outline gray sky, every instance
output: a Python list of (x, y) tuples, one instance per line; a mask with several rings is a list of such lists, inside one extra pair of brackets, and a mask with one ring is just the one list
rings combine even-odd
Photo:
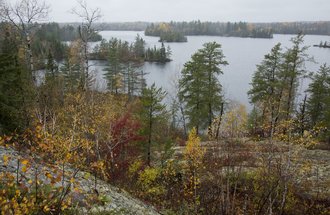
[[(103, 16), (101, 21), (109, 22), (128, 21), (188, 21), (200, 19), (202, 21), (237, 21), (260, 22), (287, 21), (330, 21), (330, 0), (85, 0), (90, 8), (100, 7)], [(76, 0), (45, 0), (51, 5), (52, 11), (49, 17), (50, 21), (64, 22), (79, 21), (75, 16), (69, 13), (70, 9), (76, 5)]]

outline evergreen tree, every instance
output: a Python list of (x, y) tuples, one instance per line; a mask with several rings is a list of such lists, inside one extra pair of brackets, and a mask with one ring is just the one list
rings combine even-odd
[(330, 103), (330, 67), (325, 64), (320, 67), (319, 72), (312, 77), (312, 81), (308, 87), (307, 91), (310, 95), (307, 101), (307, 111), (309, 118), (311, 127), (318, 126), (325, 126), (330, 128), (330, 109), (329, 111)]
[(105, 78), (107, 81), (107, 87), (109, 91), (118, 94), (120, 89), (122, 74), (122, 68), (120, 56), (121, 41), (117, 41), (119, 40), (112, 38), (109, 42), (109, 55), (108, 59), (109, 63), (108, 67), (105, 69), (106, 73), (105, 74)]
[(145, 41), (141, 38), (139, 34), (138, 34), (135, 39), (134, 46), (134, 50), (135, 58), (139, 59), (143, 59), (145, 54)]
[(151, 161), (151, 147), (155, 140), (155, 128), (156, 124), (160, 122), (166, 115), (166, 105), (161, 103), (165, 97), (167, 93), (160, 88), (156, 88), (155, 84), (153, 84), (150, 88), (146, 88), (143, 90), (141, 99), (143, 107), (142, 116), (144, 124), (144, 134), (146, 135), (147, 141), (146, 152), (147, 150), (147, 163), (150, 167)]
[(161, 63), (165, 63), (166, 61), (166, 49), (163, 42), (162, 42), (160, 50), (160, 61)]
[(222, 74), (221, 65), (227, 65), (228, 63), (224, 60), (224, 56), (221, 49), (221, 45), (214, 42), (204, 44), (204, 48), (200, 49), (192, 56), (191, 60), (184, 65), (184, 68), (181, 73), (182, 77), (179, 82), (179, 96), (185, 104), (186, 108), (186, 114), (189, 118), (190, 126), (195, 127), (198, 133), (200, 128), (204, 129), (210, 126), (216, 113), (220, 111), (222, 99), (221, 92), (221, 86), (217, 77), (217, 75)]
[(205, 68), (205, 72), (207, 75), (207, 85), (206, 85), (208, 93), (205, 98), (207, 103), (208, 109), (208, 126), (211, 126), (213, 120), (216, 112), (219, 112), (222, 104), (221, 86), (218, 80), (217, 76), (224, 73), (223, 72), (220, 66), (228, 65), (228, 62), (224, 60), (225, 57), (221, 49), (221, 45), (215, 42), (212, 42), (204, 44), (204, 48), (200, 50), (200, 54), (203, 56), (203, 63)]
[(307, 128), (308, 121), (306, 112), (307, 94), (305, 94), (304, 98), (299, 105), (295, 115), (296, 115), (296, 126), (301, 136), (303, 136), (305, 131)]
[(306, 52), (308, 48), (307, 46), (303, 46), (303, 41), (304, 35), (300, 34), (291, 39), (293, 46), (283, 53), (282, 54), (280, 44), (278, 44), (272, 49), (270, 53), (266, 55), (262, 63), (258, 65), (252, 81), (252, 89), (248, 92), (251, 102), (261, 111), (261, 126), (266, 126), (269, 135), (273, 135), (277, 123), (281, 120), (290, 120), (293, 116), (297, 91), (297, 87), (299, 86), (299, 80), (305, 77), (307, 72), (305, 69), (305, 62), (311, 60)]
[(202, 60), (202, 56), (196, 53), (191, 58), (189, 62), (185, 63), (184, 68), (181, 72), (182, 77), (179, 81), (179, 97), (185, 104), (185, 113), (189, 120), (189, 127), (195, 127), (198, 134), (200, 127), (206, 127), (201, 124), (205, 124), (205, 120), (207, 117), (205, 103), (203, 96), (207, 93), (205, 89), (205, 77), (203, 69), (201, 64)]
[(18, 58), (18, 50), (14, 40), (8, 31), (6, 34), (0, 54), (0, 134), (13, 132), (14, 131), (21, 131), (27, 126), (29, 117), (27, 108), (32, 99), (29, 88), (30, 84), (31, 77), (29, 72), (25, 69), (21, 65)]
[(123, 91), (128, 94), (129, 99), (134, 95), (136, 95), (142, 92), (142, 88), (140, 87), (144, 84), (142, 84), (145, 80), (144, 81), (142, 76), (141, 78), (141, 70), (140, 72), (141, 65), (139, 62), (129, 61), (124, 64), (125, 69), (124, 70), (123, 86)]
[(252, 84), (252, 89), (248, 91), (248, 94), (252, 103), (262, 112), (262, 117), (261, 122), (267, 126), (269, 126), (270, 131), (274, 131), (275, 127), (275, 124), (279, 117), (280, 111), (280, 106), (283, 92), (282, 87), (280, 80), (282, 60), (281, 45), (279, 42), (278, 44), (274, 46), (269, 54), (265, 55), (264, 59), (260, 65), (257, 65), (257, 69), (253, 76), (251, 86)]
[(306, 61), (311, 60), (306, 52), (308, 48), (307, 46), (303, 46), (304, 40), (304, 34), (298, 34), (297, 36), (291, 39), (293, 46), (287, 50), (284, 54), (284, 60), (281, 77), (281, 82), (285, 85), (284, 89), (286, 95), (284, 99), (284, 111), (286, 115), (285, 119), (288, 120), (292, 117), (292, 113), (294, 109), (295, 104), (294, 103), (296, 96), (297, 87), (299, 86), (299, 79), (304, 77), (307, 72), (305, 69), (305, 65)]
[(59, 76), (58, 66), (53, 57), (53, 54), (49, 51), (47, 60), (46, 69), (46, 79), (49, 78), (53, 79)]
[(166, 57), (167, 59), (171, 59), (172, 52), (170, 47), (168, 44), (166, 51)]
[(64, 61), (63, 66), (61, 66), (61, 70), (63, 75), (64, 81), (64, 88), (67, 92), (68, 91), (72, 92), (77, 90), (79, 86), (80, 76), (80, 68), (79, 64), (76, 64), (71, 61), (67, 56), (66, 59)]

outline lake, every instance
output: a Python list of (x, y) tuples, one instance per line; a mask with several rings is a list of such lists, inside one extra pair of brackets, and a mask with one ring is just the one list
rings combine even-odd
[[(244, 38), (230, 37), (206, 36), (188, 36), (188, 43), (166, 43), (165, 46), (169, 45), (172, 51), (172, 61), (164, 65), (153, 63), (145, 63), (143, 68), (144, 72), (149, 74), (146, 77), (148, 86), (154, 83), (159, 87), (163, 87), (170, 95), (173, 91), (172, 81), (178, 78), (185, 62), (189, 61), (192, 54), (202, 47), (204, 43), (214, 41), (221, 44), (225, 56), (229, 64), (223, 68), (224, 74), (219, 76), (219, 80), (223, 87), (225, 98), (238, 101), (251, 109), (248, 98), (247, 92), (250, 88), (250, 84), (253, 74), (256, 69), (256, 65), (262, 61), (265, 54), (269, 53), (272, 47), (276, 44), (280, 42), (283, 48), (291, 46), (290, 39), (296, 35), (274, 35), (273, 39)], [(311, 47), (315, 44), (319, 44), (321, 40), (330, 42), (330, 36), (305, 35), (305, 46), (311, 46), (308, 50), (308, 54), (314, 57), (315, 63), (306, 62), (306, 70), (313, 72), (318, 70), (321, 64), (325, 63), (330, 64), (330, 49)], [(161, 45), (158, 41), (159, 37), (154, 37), (144, 36), (144, 32), (130, 31), (101, 31), (100, 33), (105, 40), (114, 37), (130, 42), (134, 42), (136, 35), (139, 34), (146, 42), (147, 46), (152, 47), (156, 44), (157, 48)], [(103, 68), (106, 66), (104, 62), (94, 62), (96, 66), (94, 66), (98, 89), (105, 89), (106, 83), (103, 77)], [(297, 92), (302, 94), (308, 85), (308, 80), (303, 80)]]

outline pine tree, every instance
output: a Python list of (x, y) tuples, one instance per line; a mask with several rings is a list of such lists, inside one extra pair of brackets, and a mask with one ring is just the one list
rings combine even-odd
[(147, 153), (147, 163), (150, 167), (151, 161), (151, 148), (155, 138), (154, 137), (154, 132), (156, 124), (160, 122), (166, 115), (166, 105), (161, 103), (165, 97), (167, 93), (160, 88), (156, 88), (155, 84), (153, 84), (150, 88), (146, 88), (143, 90), (141, 100), (143, 108), (142, 113), (143, 122), (145, 123), (144, 128), (144, 134), (146, 135), (147, 139), (147, 145), (146, 149)]
[(135, 58), (139, 59), (143, 59), (144, 58), (145, 50), (145, 42), (142, 37), (141, 38), (139, 34), (138, 33), (135, 39), (134, 46), (134, 50)]
[(141, 68), (141, 64), (139, 62), (129, 61), (123, 64), (124, 68), (123, 73), (124, 77), (122, 81), (123, 81), (123, 91), (128, 95), (129, 99), (133, 96), (138, 94), (142, 92), (141, 86), (144, 84), (142, 82), (146, 81), (144, 80), (142, 80), (140, 68)]
[(109, 63), (108, 67), (105, 70), (106, 72), (104, 76), (107, 81), (107, 87), (109, 91), (118, 94), (120, 89), (122, 74), (122, 66), (120, 56), (121, 42), (116, 39), (111, 39), (109, 42), (110, 46), (108, 59)]
[(184, 68), (181, 73), (182, 77), (179, 81), (179, 96), (185, 104), (186, 114), (189, 118), (190, 127), (195, 127), (198, 133), (200, 129), (205, 129), (211, 125), (216, 113), (220, 111), (222, 101), (221, 88), (217, 75), (222, 74), (221, 65), (227, 65), (228, 63), (224, 60), (224, 56), (221, 49), (221, 45), (214, 42), (204, 44), (204, 48), (200, 49), (192, 56), (191, 60), (184, 65)]
[(166, 57), (169, 61), (171, 58), (172, 52), (170, 46), (168, 45), (166, 49)]
[(205, 103), (203, 96), (206, 92), (204, 88), (205, 88), (205, 76), (203, 76), (203, 72), (201, 63), (202, 59), (200, 55), (194, 54), (189, 62), (184, 65), (184, 69), (181, 72), (182, 77), (179, 81), (179, 97), (185, 104), (185, 113), (187, 117), (188, 115), (189, 121), (189, 127), (195, 127), (198, 134), (200, 129), (200, 125), (205, 124), (205, 118), (207, 117)]
[(48, 78), (53, 79), (57, 78), (59, 75), (58, 66), (55, 61), (53, 55), (49, 49), (49, 51), (47, 60), (46, 69), (46, 79)]
[(64, 87), (66, 91), (68, 91), (72, 92), (77, 90), (79, 85), (80, 75), (80, 68), (79, 64), (76, 64), (69, 59), (69, 57), (66, 57), (63, 64), (60, 69), (63, 75), (64, 81)]
[[(308, 87), (307, 91), (310, 95), (307, 101), (307, 106), (306, 104), (307, 112), (309, 119), (310, 123), (310, 127), (320, 126), (324, 126), (328, 128), (328, 132), (330, 129), (330, 109), (329, 111), (330, 103), (330, 67), (325, 64), (320, 67), (319, 72), (312, 77), (312, 81)], [(330, 137), (329, 133), (328, 136)]]
[(281, 69), (282, 61), (281, 44), (279, 43), (274, 46), (269, 54), (265, 55), (264, 59), (260, 65), (257, 65), (257, 70), (254, 74), (252, 80), (252, 89), (248, 91), (248, 94), (252, 103), (261, 110), (262, 114), (262, 123), (266, 123), (266, 126), (270, 125), (270, 131), (274, 131), (275, 127), (275, 124), (279, 117), (280, 111), (280, 106), (283, 92), (282, 87), (280, 80)]
[(211, 126), (213, 120), (216, 112), (219, 112), (222, 104), (221, 85), (218, 80), (217, 76), (224, 73), (223, 72), (220, 66), (221, 65), (223, 66), (228, 65), (228, 62), (224, 60), (225, 57), (221, 49), (221, 45), (215, 42), (214, 42), (204, 44), (204, 48), (200, 50), (201, 54), (203, 58), (205, 69), (206, 74), (207, 72), (207, 89), (208, 93), (205, 98), (208, 106), (208, 126)]
[(160, 61), (161, 63), (165, 63), (166, 61), (166, 49), (163, 42), (162, 42), (160, 50)]
[(281, 77), (281, 82), (285, 85), (284, 88), (286, 96), (283, 101), (285, 106), (284, 110), (286, 115), (285, 120), (289, 120), (292, 116), (295, 104), (294, 103), (296, 96), (297, 87), (299, 86), (299, 79), (304, 77), (307, 72), (305, 69), (305, 62), (311, 60), (309, 56), (306, 52), (309, 48), (307, 46), (303, 46), (304, 40), (304, 34), (298, 34), (297, 36), (291, 39), (293, 46), (287, 50), (284, 54), (284, 60)]
[(3, 46), (0, 55), (0, 134), (16, 131), (20, 132), (27, 126), (28, 120), (28, 110), (27, 112), (28, 101), (32, 98), (28, 89), (30, 81), (30, 73), (21, 66), (19, 62), (18, 55), (18, 50), (14, 40), (11, 36), (9, 32), (6, 32), (5, 38), (3, 42)]

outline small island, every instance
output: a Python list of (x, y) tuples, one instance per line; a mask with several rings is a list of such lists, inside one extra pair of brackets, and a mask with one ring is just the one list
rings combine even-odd
[(146, 36), (153, 36), (160, 37), (159, 42), (187, 42), (187, 37), (181, 32), (171, 27), (171, 25), (167, 23), (163, 23), (159, 24), (152, 24), (146, 28), (145, 33)]
[(326, 40), (323, 44), (323, 41), (321, 41), (320, 44), (313, 45), (314, 47), (325, 48), (330, 48), (330, 41), (329, 44)]
[(155, 45), (153, 48), (148, 48), (145, 52), (145, 61), (147, 62), (151, 62), (164, 63), (172, 61), (170, 57), (172, 53), (170, 47), (168, 45), (166, 49), (165, 46), (163, 42), (162, 43), (161, 48), (157, 48)]
[(172, 52), (171, 51), (170, 46), (165, 47), (164, 43), (162, 41), (161, 47), (146, 47), (146, 43), (143, 38), (137, 35), (134, 42), (130, 43), (127, 41), (123, 41), (117, 38), (113, 38), (108, 41), (103, 39), (99, 44), (95, 46), (93, 52), (89, 54), (89, 59), (94, 60), (103, 60), (111, 62), (118, 62), (122, 64), (128, 62), (132, 62), (136, 64), (143, 64), (143, 62), (148, 62), (165, 63), (171, 61), (171, 56)]

